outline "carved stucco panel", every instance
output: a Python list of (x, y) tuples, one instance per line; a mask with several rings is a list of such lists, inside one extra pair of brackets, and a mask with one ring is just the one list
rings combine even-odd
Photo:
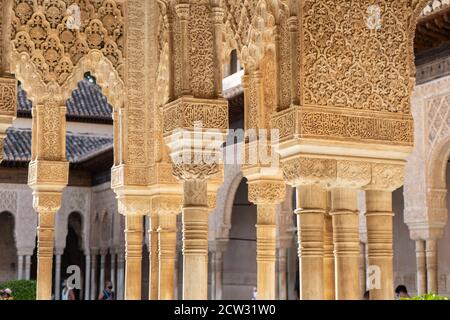
[(441, 150), (441, 145), (450, 138), (450, 77), (445, 77), (422, 85), (416, 86), (412, 98), (412, 111), (415, 122), (415, 147), (406, 165), (404, 192), (405, 202), (405, 222), (413, 228), (417, 225), (425, 226), (434, 224), (441, 225), (447, 220), (447, 213), (445, 201), (440, 201), (439, 204), (435, 203), (432, 188), (437, 181), (434, 181), (436, 174), (433, 170), (441, 170), (442, 168), (433, 169), (435, 165), (436, 158), (441, 158), (447, 156), (444, 154), (437, 154), (445, 151)]

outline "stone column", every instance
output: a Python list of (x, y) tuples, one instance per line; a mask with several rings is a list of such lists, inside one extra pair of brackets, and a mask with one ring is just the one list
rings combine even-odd
[(176, 205), (175, 211), (171, 213), (165, 213), (163, 212), (159, 214), (158, 242), (159, 250), (159, 300), (174, 300), (175, 273), (176, 269), (175, 265), (176, 259), (176, 242), (177, 224), (176, 220), (180, 207)]
[(62, 251), (64, 250), (57, 250), (59, 249), (55, 250), (55, 273), (54, 290), (54, 294), (55, 300), (60, 300), (61, 298), (61, 293), (60, 295), (61, 287), (61, 261)]
[(427, 293), (433, 293), (438, 294), (438, 268), (437, 245), (437, 240), (433, 239), (426, 239), (426, 252), (425, 250), (426, 257), (426, 261), (427, 283)]
[(17, 272), (17, 279), (19, 280), (23, 280), (23, 268), (24, 256), (22, 255), (18, 255), (18, 259)]
[(61, 201), (61, 192), (49, 193), (51, 192), (34, 192), (35, 208), (39, 215), (38, 221), (37, 238), (38, 238), (37, 267), (37, 300), (50, 300), (52, 295), (52, 271), (54, 244), (54, 230), (55, 216), (56, 212), (59, 208)]
[(357, 190), (349, 187), (343, 188), (335, 188), (331, 189), (331, 212), (333, 227), (334, 250), (335, 256), (335, 270), (336, 300), (360, 300), (359, 273), (359, 215), (357, 207)]
[(183, 300), (206, 300), (208, 295), (207, 291), (208, 287), (208, 217), (209, 209), (207, 203), (207, 184), (206, 180), (196, 179), (184, 180), (183, 226)]
[[(170, 151), (171, 159), (174, 165), (173, 175), (183, 182), (183, 207), (182, 211), (183, 231), (183, 299), (199, 300), (207, 299), (208, 281), (208, 179), (217, 177), (224, 170), (219, 165), (221, 152), (220, 147), (224, 140), (228, 123), (228, 102), (220, 96), (222, 81), (219, 70), (221, 68), (222, 46), (218, 43), (222, 40), (221, 24), (223, 27), (223, 12), (216, 2), (196, 1), (173, 4), (172, 10), (177, 16), (173, 25), (174, 30), (172, 41), (175, 58), (172, 64), (174, 79), (170, 79), (170, 86), (174, 95), (163, 108), (163, 134)], [(197, 67), (199, 59), (209, 62), (202, 67)], [(183, 133), (176, 129), (184, 129)]]
[(324, 216), (324, 249), (323, 270), (323, 274), (324, 300), (335, 300), (335, 269), (334, 256), (333, 235), (333, 231), (332, 218), (328, 211)]
[(149, 240), (149, 300), (158, 300), (159, 277), (158, 244), (158, 214), (153, 214), (149, 216), (148, 238)]
[(426, 266), (425, 245), (425, 241), (420, 239), (415, 241), (416, 247), (416, 251), (415, 249), (416, 254), (417, 274), (417, 287), (418, 295), (421, 295), (427, 293), (427, 273)]
[(366, 282), (367, 282), (366, 278), (367, 272), (366, 267), (367, 263), (366, 258), (367, 254), (366, 249), (366, 245), (364, 242), (360, 242), (360, 251), (359, 272), (360, 282), (359, 280), (360, 286), (360, 293), (362, 298), (365, 292), (366, 292), (367, 288)]
[(125, 283), (124, 300), (140, 300), (141, 298), (142, 261), (143, 229), (143, 224), (144, 220), (142, 215), (126, 215), (126, 220), (125, 239), (126, 243), (125, 260)]
[(54, 233), (55, 215), (61, 205), (62, 190), (68, 183), (69, 164), (66, 160), (66, 108), (62, 96), (57, 92), (53, 92), (55, 86), (49, 86), (50, 92), (45, 92), (33, 101), (35, 104), (32, 109), (32, 141), (31, 160), (29, 164), (28, 184), (33, 191), (33, 206), (38, 215), (38, 224), (37, 233), (38, 243), (37, 258), (38, 262), (37, 273), (37, 300), (50, 300), (52, 293), (52, 271), (54, 244)]
[(378, 283), (373, 286), (369, 287), (371, 300), (394, 300), (393, 259), (393, 223), (392, 200), (392, 192), (389, 190), (366, 190), (366, 211), (368, 258), (368, 262), (369, 268), (375, 268), (374, 271), (379, 270), (380, 282), (381, 287), (377, 287)]
[(100, 252), (100, 273), (98, 281), (99, 285), (99, 292), (100, 292), (104, 289), (105, 281), (105, 271), (106, 253), (106, 249), (101, 249)]
[(287, 294), (287, 276), (288, 272), (287, 259), (287, 248), (281, 246), (278, 250), (278, 299), (281, 300), (288, 300)]
[(225, 252), (227, 245), (227, 241), (220, 240), (216, 240), (210, 243), (211, 263), (212, 272), (211, 270), (211, 300), (222, 300), (223, 294), (223, 253)]
[(120, 300), (124, 300), (124, 271), (125, 259), (123, 254), (122, 253), (118, 253), (117, 258), (117, 282), (116, 286), (117, 290), (117, 299)]
[(90, 295), (90, 279), (91, 261), (91, 257), (89, 253), (87, 254), (85, 254), (85, 282), (84, 299), (87, 300), (91, 300)]
[(25, 258), (25, 280), (30, 280), (31, 263), (31, 255), (26, 255)]
[(90, 276), (91, 274), (90, 285), (90, 299), (93, 300), (97, 300), (98, 296), (97, 283), (97, 253), (96, 251), (92, 251), (91, 256), (91, 269)]
[(257, 205), (257, 234), (256, 238), (257, 242), (257, 300), (275, 300), (276, 296), (276, 205), (284, 201), (286, 188), (283, 181), (273, 180), (274, 181), (257, 179), (248, 182), (249, 186), (248, 197), (249, 201)]
[(117, 292), (116, 273), (116, 257), (115, 250), (111, 249), (110, 250), (110, 259), (111, 257), (110, 264), (110, 271), (111, 277), (110, 275), (110, 280), (113, 284), (114, 288), (116, 291)]
[(327, 192), (325, 188), (319, 185), (299, 185), (297, 188), (297, 207), (300, 208), (294, 211), (297, 215), (298, 237), (298, 247), (300, 282), (300, 300), (322, 300), (324, 297), (324, 219), (326, 213), (327, 203)]
[(375, 276), (374, 281), (368, 281), (367, 285), (370, 292), (370, 300), (390, 300), (394, 299), (393, 252), (393, 221), (392, 198), (392, 192), (403, 184), (404, 166), (391, 164), (372, 164), (372, 176), (370, 184), (364, 187), (366, 191), (366, 214), (368, 269), (373, 274), (368, 274), (368, 280)]

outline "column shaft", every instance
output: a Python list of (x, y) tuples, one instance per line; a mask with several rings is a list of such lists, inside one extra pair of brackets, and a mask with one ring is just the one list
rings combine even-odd
[(327, 193), (325, 189), (318, 185), (303, 185), (297, 187), (297, 205), (298, 209), (294, 212), (297, 214), (298, 238), (298, 248), (300, 280), (300, 300), (322, 300), (324, 295), (324, 218), (326, 211), (327, 197)]
[(427, 280), (427, 289), (428, 293), (433, 293), (438, 294), (438, 275), (437, 242), (438, 241), (430, 239), (426, 241), (426, 258)]
[(257, 286), (257, 300), (275, 300), (276, 296), (276, 204), (257, 204)]
[(207, 203), (207, 180), (195, 179), (183, 181), (184, 189), (184, 200), (182, 212), (183, 230), (183, 300), (206, 300), (208, 295), (208, 213), (209, 209)]
[(116, 274), (116, 254), (112, 251), (110, 251), (110, 272), (110, 281), (112, 282), (115, 289), (117, 292)]
[(31, 263), (31, 257), (30, 255), (26, 255), (25, 258), (25, 280), (30, 280)]
[(149, 228), (148, 232), (150, 249), (149, 252), (149, 300), (158, 300), (159, 276), (158, 238), (158, 215), (152, 215), (149, 219)]
[(22, 255), (18, 255), (18, 260), (17, 275), (17, 279), (19, 280), (23, 280), (23, 268), (24, 256)]
[(60, 300), (61, 296), (60, 297), (61, 283), (61, 254), (56, 254), (55, 257), (55, 277), (54, 290), (55, 296), (54, 294), (55, 300)]
[(91, 258), (89, 254), (86, 254), (85, 257), (85, 281), (84, 300), (90, 300), (90, 278), (91, 262)]
[(335, 268), (333, 248), (333, 233), (332, 218), (330, 214), (326, 214), (324, 218), (324, 247), (323, 272), (324, 300), (335, 300)]
[(117, 286), (116, 284), (117, 290), (117, 299), (120, 300), (124, 300), (124, 280), (125, 274), (124, 276), (125, 268), (124, 266), (125, 262), (124, 255), (119, 253), (117, 259)]
[(158, 241), (159, 253), (159, 300), (174, 300), (175, 267), (176, 255), (176, 220), (177, 216), (174, 214), (159, 215)]
[(100, 292), (104, 289), (105, 281), (105, 264), (106, 256), (103, 252), (100, 257), (100, 267), (99, 284), (99, 292)]
[(359, 216), (357, 208), (357, 193), (356, 189), (346, 188), (335, 188), (331, 190), (331, 211), (333, 227), (333, 233), (335, 260), (335, 292), (337, 300), (356, 300), (360, 299), (359, 275), (359, 257), (360, 253), (359, 242)]
[(97, 254), (92, 254), (91, 274), (90, 299), (93, 300), (97, 300), (98, 296), (96, 295), (98, 294), (97, 289)]
[(418, 295), (421, 295), (427, 293), (427, 275), (426, 268), (425, 245), (425, 241), (423, 240), (417, 240), (415, 241), (416, 245), (416, 253), (417, 275), (417, 291)]
[(215, 254), (215, 260), (216, 258), (215, 265), (215, 295), (215, 300), (222, 300), (223, 294), (223, 252), (221, 251), (216, 251)]
[(39, 220), (37, 231), (38, 242), (37, 261), (37, 300), (51, 300), (52, 292), (52, 268), (53, 260), (54, 238), (54, 234), (55, 212), (43, 212), (39, 213), (38, 222)]
[(281, 300), (287, 300), (287, 249), (285, 248), (279, 248), (278, 251), (278, 299)]
[(125, 233), (126, 249), (125, 258), (126, 262), (125, 273), (125, 289), (124, 296), (125, 300), (141, 300), (142, 259), (143, 231), (143, 216), (137, 215), (126, 215), (126, 226)]
[[(392, 194), (390, 191), (366, 190), (366, 215), (368, 247), (368, 258), (369, 268), (374, 268), (380, 271), (380, 279), (375, 279), (376, 284), (369, 287), (371, 300), (394, 300), (393, 273), (393, 223), (392, 200)], [(381, 286), (377, 289), (378, 284)]]

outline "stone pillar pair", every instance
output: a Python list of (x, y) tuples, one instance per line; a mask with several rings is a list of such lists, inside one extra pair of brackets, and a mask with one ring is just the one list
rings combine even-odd
[[(295, 160), (286, 161), (283, 165), (286, 177), (297, 187), (297, 203), (300, 275), (300, 299), (323, 299), (356, 300), (361, 299), (359, 279), (360, 241), (359, 232), (359, 215), (357, 203), (357, 190), (362, 187), (366, 190), (368, 252), (369, 268), (374, 270), (373, 286), (371, 288), (371, 299), (393, 299), (393, 276), (392, 191), (401, 185), (403, 174), (403, 166), (365, 162), (299, 158)], [(330, 255), (333, 249), (334, 256)]]
[(425, 240), (419, 239), (415, 240), (416, 250), (417, 281), (417, 292), (419, 295), (427, 293), (438, 293), (438, 269), (437, 242), (437, 238), (433, 238)]

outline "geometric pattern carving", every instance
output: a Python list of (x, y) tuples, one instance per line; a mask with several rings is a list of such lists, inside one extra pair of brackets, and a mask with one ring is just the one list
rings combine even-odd
[(442, 140), (450, 134), (450, 95), (446, 95), (444, 96), (440, 96), (429, 99), (426, 106), (427, 110), (426, 114), (428, 115), (428, 140), (429, 150), (431, 150), (438, 141)]

